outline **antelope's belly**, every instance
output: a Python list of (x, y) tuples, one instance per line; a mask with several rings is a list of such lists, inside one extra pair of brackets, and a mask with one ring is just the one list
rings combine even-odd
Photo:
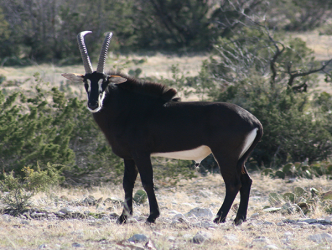
[(151, 154), (151, 156), (156, 157), (163, 157), (176, 159), (187, 160), (193, 160), (198, 163), (199, 163), (210, 154), (212, 153), (210, 148), (207, 146), (204, 145), (190, 150), (178, 151), (174, 152), (156, 153)]

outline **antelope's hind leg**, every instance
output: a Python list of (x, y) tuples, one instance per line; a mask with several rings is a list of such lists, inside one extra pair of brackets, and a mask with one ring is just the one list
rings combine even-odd
[(132, 215), (133, 211), (132, 203), (133, 199), (133, 190), (136, 178), (138, 173), (137, 169), (133, 160), (126, 160), (125, 158), (124, 163), (125, 167), (124, 174), (123, 183), (123, 187), (125, 194), (125, 199), (123, 211), (121, 215), (118, 219), (117, 223), (121, 224), (126, 223), (128, 216)]
[(225, 183), (226, 189), (226, 194), (222, 205), (218, 212), (214, 222), (218, 224), (226, 221), (227, 215), (233, 203), (235, 198), (241, 187), (241, 183), (240, 176), (237, 170), (237, 158), (236, 160), (221, 154), (222, 153), (217, 153), (213, 152), (215, 158), (219, 165), (220, 171)]
[(241, 197), (240, 199), (240, 203), (236, 217), (234, 221), (235, 225), (239, 225), (244, 221), (246, 220), (248, 205), (250, 193), (252, 182), (251, 178), (250, 178), (244, 165), (244, 163), (241, 167), (241, 178), (240, 176), (241, 184), (240, 193)]

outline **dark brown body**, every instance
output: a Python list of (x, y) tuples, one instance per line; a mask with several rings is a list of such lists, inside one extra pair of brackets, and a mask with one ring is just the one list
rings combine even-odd
[[(258, 119), (248, 112), (240, 107), (229, 103), (189, 102), (175, 102), (170, 99), (166, 101), (159, 96), (155, 96), (148, 91), (144, 94), (144, 87), (136, 89), (128, 88), (127, 84), (137, 84), (137, 82), (127, 82), (117, 85), (110, 85), (103, 103), (103, 108), (98, 112), (93, 114), (95, 120), (107, 138), (115, 154), (124, 159), (125, 165), (124, 186), (127, 205), (121, 217), (119, 222), (124, 222), (127, 217), (126, 212), (132, 213), (132, 193), (136, 177), (139, 172), (150, 202), (150, 214), (148, 221), (153, 223), (159, 215), (159, 211), (153, 188), (153, 172), (150, 158), (152, 154), (157, 153), (190, 150), (204, 145), (210, 148), (220, 167), (221, 172), (226, 184), (226, 196), (224, 204), (218, 213), (215, 222), (224, 221), (231, 205), (238, 191), (241, 193), (241, 202), (238, 214), (235, 219), (236, 223), (245, 220), (249, 196), (251, 181), (244, 167), (244, 163), (262, 136), (262, 127)], [(256, 129), (257, 134), (249, 149), (240, 157), (244, 143), (249, 133)]]

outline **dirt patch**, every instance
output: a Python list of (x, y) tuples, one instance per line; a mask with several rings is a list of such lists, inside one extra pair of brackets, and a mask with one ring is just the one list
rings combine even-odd
[[(116, 225), (116, 215), (121, 214), (122, 208), (118, 201), (123, 199), (123, 193), (121, 185), (108, 185), (87, 189), (77, 188), (67, 189), (57, 188), (48, 193), (41, 193), (33, 199), (33, 206), (41, 211), (52, 213), (66, 212), (81, 213), (86, 217), (61, 218), (54, 216), (38, 216), (39, 212), (34, 209), (34, 218), (27, 218), (23, 216), (14, 217), (6, 214), (0, 216), (0, 249), (64, 249), (69, 248), (96, 249), (246, 249), (303, 249), (303, 245), (308, 249), (320, 248), (329, 249), (331, 243), (329, 238), (332, 233), (332, 217), (319, 206), (305, 217), (300, 212), (287, 213), (277, 212), (273, 213), (265, 212), (263, 208), (269, 204), (268, 197), (269, 192), (292, 192), (295, 187), (301, 187), (306, 190), (314, 187), (322, 192), (332, 189), (332, 183), (325, 178), (305, 179), (297, 179), (293, 182), (262, 176), (256, 172), (252, 176), (254, 182), (249, 203), (248, 220), (240, 226), (235, 226), (231, 223), (235, 216), (235, 210), (231, 210), (225, 223), (217, 225), (213, 223), (213, 217), (217, 212), (225, 196), (224, 184), (219, 174), (180, 181), (176, 186), (168, 186), (164, 183), (156, 183), (157, 189), (156, 194), (160, 207), (161, 215), (154, 224), (146, 224), (145, 221), (149, 213), (148, 203), (134, 206), (134, 214), (127, 225)], [(198, 208), (202, 211), (209, 211), (206, 215), (192, 216), (192, 211)], [(141, 184), (137, 183), (135, 191), (142, 188)], [(238, 196), (234, 204), (239, 204)], [(88, 200), (100, 201), (95, 203)]]

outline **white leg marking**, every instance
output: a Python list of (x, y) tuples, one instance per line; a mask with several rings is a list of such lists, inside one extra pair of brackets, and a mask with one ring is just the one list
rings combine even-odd
[(201, 146), (190, 150), (171, 152), (159, 153), (155, 153), (151, 154), (151, 156), (158, 157), (163, 157), (176, 159), (187, 160), (193, 160), (198, 163), (199, 163), (210, 154), (212, 153), (210, 148), (207, 146), (203, 145)]
[(239, 157), (239, 159), (245, 154), (252, 144), (256, 137), (258, 128), (256, 128), (252, 130), (248, 135), (245, 141), (245, 143), (243, 147), (242, 151)]

